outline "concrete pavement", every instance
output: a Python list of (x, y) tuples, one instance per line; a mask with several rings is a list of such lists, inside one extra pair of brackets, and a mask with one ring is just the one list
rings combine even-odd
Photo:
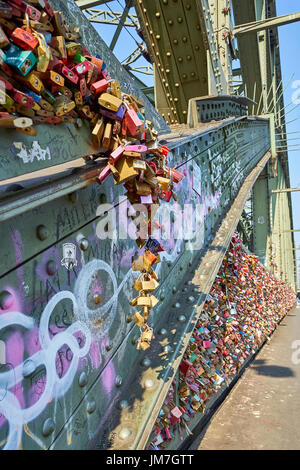
[(300, 308), (298, 307), (289, 313), (282, 321), (270, 340), (262, 349), (237, 383), (203, 432), (195, 441), (189, 449), (209, 450), (300, 450)]

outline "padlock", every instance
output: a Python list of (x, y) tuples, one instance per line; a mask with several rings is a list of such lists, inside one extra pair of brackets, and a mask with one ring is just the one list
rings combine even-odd
[(147, 147), (144, 145), (129, 145), (125, 146), (125, 151), (131, 152), (144, 153), (147, 151)]
[(54, 71), (48, 71), (46, 72), (38, 72), (39, 77), (44, 81), (51, 85), (53, 84), (60, 87), (63, 87), (65, 82), (64, 77), (63, 77), (58, 73)]
[(136, 159), (133, 162), (133, 166), (135, 170), (146, 170), (147, 168), (146, 162), (142, 160)]
[(39, 43), (38, 39), (31, 34), (31, 33), (20, 28), (16, 28), (11, 35), (11, 40), (16, 44), (23, 49), (33, 51), (39, 44)]
[(9, 5), (4, 1), (0, 1), (0, 17), (9, 19), (12, 18), (13, 14), (12, 13), (13, 10), (11, 6)]
[(137, 312), (134, 316), (133, 314), (132, 320), (135, 323), (140, 327), (144, 324), (144, 320), (143, 316), (139, 313)]
[[(117, 146), (119, 147), (110, 154), (110, 158), (114, 164), (120, 159), (124, 152), (124, 147), (122, 146)], [(102, 119), (103, 121), (103, 118)]]
[(75, 66), (74, 68), (76, 72), (79, 77), (83, 77), (86, 73), (87, 74), (91, 67), (89, 62), (86, 59), (85, 61)]
[(143, 127), (143, 123), (139, 118), (136, 113), (133, 109), (129, 109), (126, 113), (124, 118), (126, 126), (131, 136), (136, 137), (141, 133)]
[(58, 87), (58, 93), (62, 94), (68, 98), (72, 100), (73, 98), (73, 93), (68, 87), (64, 86), (62, 87)]
[(100, 106), (99, 108), (99, 112), (105, 117), (114, 121), (119, 121), (120, 123), (123, 119), (126, 111), (126, 107), (122, 104), (118, 110), (117, 112), (110, 111)]
[(68, 99), (66, 96), (62, 95), (62, 96), (57, 97), (53, 105), (56, 116), (60, 117), (68, 113), (75, 108), (76, 105), (74, 101)]
[(164, 191), (168, 191), (169, 189), (170, 184), (170, 180), (167, 178), (157, 176), (156, 178), (159, 184), (163, 190)]
[(141, 338), (142, 342), (147, 341), (145, 342), (150, 342), (153, 338), (153, 329), (151, 328), (147, 328), (146, 331), (143, 332), (141, 336)]
[(107, 93), (102, 93), (104, 94), (101, 94), (98, 100), (99, 105), (111, 111), (116, 112), (117, 112), (122, 104), (122, 101), (118, 98), (111, 95)]
[(25, 14), (27, 14), (30, 20), (39, 21), (41, 17), (41, 12), (36, 8), (31, 5), (28, 4), (24, 2), (22, 4), (26, 6), (22, 8), (22, 9)]
[(76, 63), (76, 64), (80, 64), (86, 61), (87, 60), (85, 56), (84, 56), (79, 52), (78, 52), (72, 57), (72, 61)]
[(132, 266), (132, 270), (135, 271), (143, 271), (144, 263), (144, 257), (141, 255), (139, 255), (134, 261), (133, 259)]
[(35, 55), (30, 51), (24, 51), (14, 45), (12, 45), (6, 53), (5, 59), (4, 59), (6, 63), (19, 73), (25, 77), (32, 69), (37, 62)]
[(0, 27), (0, 47), (3, 48), (8, 47), (6, 46), (10, 45), (10, 42), (2, 27)]
[(150, 348), (150, 344), (148, 342), (140, 341), (139, 341), (137, 345), (137, 349), (141, 349), (145, 351), (146, 350), (149, 348)]
[(76, 92), (75, 92), (74, 96), (75, 102), (77, 106), (82, 106), (83, 104), (83, 98), (80, 91)]
[(85, 78), (81, 78), (80, 81), (80, 85), (79, 83), (81, 95), (84, 97), (86, 97), (87, 93), (87, 84)]
[(58, 11), (54, 11), (54, 18), (56, 33), (57, 31), (58, 35), (63, 36), (65, 39), (67, 36), (68, 31), (69, 33), (69, 28), (67, 24), (66, 20), (62, 12)]
[(159, 285), (159, 283), (154, 279), (153, 279), (146, 281), (142, 281), (141, 283), (142, 285), (142, 289), (140, 290), (147, 291), (151, 291), (151, 292), (155, 290)]
[(98, 81), (98, 78), (99, 74), (98, 69), (96, 65), (90, 62), (90, 68), (86, 76), (86, 80), (89, 85), (91, 85)]
[[(152, 192), (151, 187), (146, 183), (142, 183), (137, 180), (135, 180), (135, 183), (136, 193), (141, 196), (146, 196), (151, 194)], [(133, 165), (134, 169), (136, 169), (135, 165)]]
[(82, 50), (82, 47), (80, 43), (71, 42), (67, 44), (66, 45), (68, 57), (72, 57), (72, 58), (78, 54), (81, 54)]
[(98, 184), (103, 184), (104, 182), (111, 173), (110, 167), (107, 164), (100, 173), (96, 181), (97, 181)]
[(103, 68), (104, 62), (102, 59), (92, 56), (93, 57), (90, 57), (91, 62), (95, 65), (96, 65), (99, 73), (101, 73)]
[(133, 159), (127, 158), (123, 155), (116, 163), (116, 167), (120, 175), (119, 181), (118, 182), (119, 184), (124, 183), (129, 180), (138, 175), (138, 171), (134, 169), (133, 164)]
[(14, 100), (6, 93), (5, 92), (1, 87), (0, 89), (0, 100), (1, 106), (5, 107), (6, 109), (14, 107)]
[(117, 81), (113, 81), (109, 83), (110, 89), (110, 93), (114, 96), (120, 99), (121, 99), (122, 95), (122, 93), (119, 82)]
[(74, 84), (76, 85), (78, 83), (79, 79), (78, 75), (74, 72), (75, 71), (70, 69), (66, 66), (63, 66), (61, 70), (61, 74)]
[(104, 79), (101, 80), (96, 82), (91, 85), (90, 90), (93, 95), (97, 97), (101, 94), (107, 90), (108, 86), (108, 81)]
[(17, 90), (14, 90), (12, 93), (12, 97), (16, 103), (20, 103), (19, 104), (28, 108), (33, 108), (35, 103), (33, 99), (29, 96), (24, 93)]
[(52, 105), (54, 105), (55, 102), (55, 98), (50, 91), (44, 88), (41, 92), (41, 94), (45, 100), (49, 102)]
[(112, 133), (112, 123), (107, 123), (105, 127), (102, 142), (102, 147), (106, 149), (108, 149), (110, 148)]
[(55, 36), (53, 37), (52, 38), (50, 46), (59, 51), (59, 53), (61, 58), (64, 64), (67, 62), (68, 56), (65, 39), (63, 36)]

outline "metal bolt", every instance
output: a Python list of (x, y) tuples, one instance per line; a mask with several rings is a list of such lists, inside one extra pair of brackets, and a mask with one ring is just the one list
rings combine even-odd
[(46, 240), (48, 238), (49, 234), (49, 230), (43, 225), (39, 225), (36, 229), (36, 234), (38, 239), (42, 241)]
[(120, 439), (123, 439), (124, 440), (128, 438), (132, 433), (132, 431), (131, 430), (127, 428), (123, 428), (120, 432), (119, 435)]
[(178, 321), (182, 323), (186, 321), (186, 317), (183, 315), (181, 315), (178, 317)]
[(88, 402), (87, 407), (87, 413), (92, 414), (96, 409), (96, 401), (94, 400), (90, 400), (92, 401)]
[(149, 358), (145, 358), (141, 361), (141, 365), (144, 367), (150, 367), (151, 363), (151, 360)]
[(125, 400), (121, 400), (120, 402), (119, 400), (118, 407), (118, 408), (122, 410), (123, 409), (127, 408), (129, 405), (129, 403)]
[(160, 18), (160, 13), (158, 12), (156, 12), (155, 15), (157, 18)]
[(187, 300), (190, 302), (194, 302), (195, 300), (196, 299), (192, 296), (189, 296)]
[(47, 273), (51, 276), (55, 274), (57, 270), (57, 266), (55, 261), (53, 260), (49, 260), (51, 261), (48, 261), (46, 268)]
[(162, 328), (159, 332), (160, 335), (166, 335), (167, 334), (167, 330), (164, 328)]
[(148, 389), (153, 387), (155, 383), (154, 382), (152, 379), (146, 379), (144, 385), (146, 386), (144, 387)]
[(177, 301), (174, 305), (173, 303), (173, 308), (180, 308), (181, 306), (182, 305), (178, 302)]
[(118, 375), (115, 380), (115, 383), (116, 387), (121, 387), (121, 386), (123, 382), (123, 380), (121, 376), (119, 375)]
[(78, 199), (78, 195), (77, 192), (73, 192), (69, 194), (68, 197), (69, 201), (73, 203), (76, 203)]
[(88, 249), (89, 245), (89, 243), (87, 239), (86, 238), (82, 238), (80, 241), (80, 248), (82, 251), (86, 251)]
[(52, 418), (49, 418), (45, 420), (43, 424), (42, 433), (45, 437), (47, 437), (54, 432), (55, 428), (55, 424)]
[(0, 293), (0, 306), (1, 310), (6, 310), (10, 308), (12, 306), (13, 302), (13, 298), (12, 294), (5, 290)]
[(88, 382), (88, 378), (86, 373), (84, 370), (80, 375), (78, 381), (80, 387), (84, 387), (87, 383)]

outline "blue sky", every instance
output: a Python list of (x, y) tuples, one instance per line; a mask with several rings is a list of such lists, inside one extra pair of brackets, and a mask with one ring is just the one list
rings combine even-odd
[[(285, 102), (285, 106), (289, 105), (296, 90), (293, 86), (297, 85), (300, 91), (300, 22), (279, 27), (280, 48), (283, 82), (283, 87), (288, 86), (284, 94)], [(299, 132), (299, 134), (288, 134), (290, 148), (294, 150), (289, 153), (289, 159), (291, 187), (300, 187), (300, 106), (285, 116), (287, 122), (296, 120), (287, 125), (287, 133)], [(134, 28), (124, 28), (117, 43), (114, 53), (121, 62), (129, 56), (137, 46), (134, 40), (141, 42), (140, 38), (136, 33)], [(276, 0), (277, 10), (277, 16), (300, 11), (300, 0)], [(294, 228), (300, 230), (300, 192), (292, 193), (293, 210)], [(109, 44), (117, 27), (106, 25), (94, 25), (101, 36), (107, 44)], [(125, 0), (116, 0), (107, 4), (104, 9), (110, 8), (114, 11), (123, 11)], [(139, 74), (137, 76), (148, 86), (153, 85), (153, 77)], [(295, 241), (296, 247), (300, 246), (300, 232), (295, 234)], [(135, 65), (148, 65), (144, 59), (140, 59)], [(300, 250), (297, 251), (298, 265), (300, 270)], [(290, 111), (294, 106), (288, 106), (287, 111)], [(129, 11), (134, 14), (134, 8)], [(288, 83), (292, 76), (292, 80)]]

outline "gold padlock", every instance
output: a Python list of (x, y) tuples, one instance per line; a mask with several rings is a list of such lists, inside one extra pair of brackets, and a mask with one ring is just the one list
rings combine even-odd
[(92, 132), (92, 141), (94, 146), (98, 148), (99, 146), (100, 148), (102, 138), (104, 133), (105, 126), (104, 119), (102, 116), (97, 122)]
[(122, 101), (118, 98), (114, 96), (107, 93), (102, 93), (104, 94), (101, 94), (98, 100), (99, 105), (104, 107), (114, 112), (117, 112), (122, 104)]
[(141, 340), (144, 341), (150, 342), (153, 338), (153, 330), (150, 328), (148, 329), (144, 332), (142, 333)]
[(135, 323), (140, 327), (144, 324), (144, 320), (143, 316), (139, 313), (137, 312), (134, 316), (133, 314), (132, 321)]
[(108, 149), (110, 148), (111, 139), (112, 135), (112, 123), (107, 123), (105, 127), (105, 128), (102, 141), (102, 147)]
[(119, 180), (116, 182), (115, 180), (115, 184), (125, 183), (127, 181), (138, 175), (138, 171), (134, 169), (133, 164), (133, 160), (129, 158), (127, 158), (123, 156), (117, 161), (115, 165), (120, 175)]
[(150, 346), (150, 344), (146, 342), (140, 342), (142, 341), (138, 342), (137, 349), (147, 350)]
[(141, 255), (139, 255), (137, 259), (135, 259), (132, 263), (132, 270), (135, 271), (143, 271), (144, 267), (144, 257)]
[(151, 281), (143, 281), (141, 282), (142, 288), (141, 290), (146, 291), (151, 291), (151, 292), (155, 290), (159, 285), (159, 283), (154, 279), (149, 280)]
[(110, 82), (110, 92), (111, 94), (119, 99), (121, 99), (122, 95), (122, 93), (119, 82), (117, 81), (114, 81)]
[(149, 185), (146, 183), (142, 183), (137, 180), (135, 182), (136, 193), (143, 196), (150, 195), (152, 192), (150, 185)]
[(139, 306), (145, 306), (149, 308), (150, 307), (151, 309), (152, 305), (152, 302), (150, 297), (142, 296), (135, 299), (136, 301), (136, 305)]

